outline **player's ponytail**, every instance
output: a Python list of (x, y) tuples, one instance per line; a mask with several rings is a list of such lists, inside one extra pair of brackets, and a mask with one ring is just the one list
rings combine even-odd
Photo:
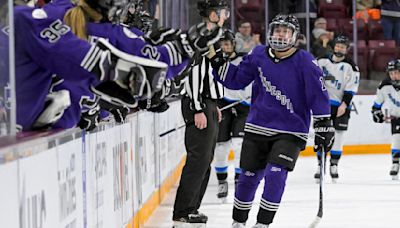
[(90, 7), (84, 0), (80, 0), (76, 6), (67, 11), (64, 17), (64, 21), (67, 25), (71, 27), (72, 32), (79, 38), (86, 40), (88, 39), (88, 37), (86, 29), (86, 24), (88, 19), (91, 21), (98, 22), (102, 19), (102, 15)]

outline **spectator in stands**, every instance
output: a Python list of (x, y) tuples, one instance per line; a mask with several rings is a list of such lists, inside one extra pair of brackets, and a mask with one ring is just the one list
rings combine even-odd
[(299, 21), (301, 30), (301, 33), (305, 34), (307, 26), (306, 21), (307, 15), (309, 16), (310, 20), (310, 28), (312, 24), (313, 24), (317, 17), (317, 6), (315, 0), (308, 0), (309, 1), (309, 11), (307, 14), (306, 7), (306, 0), (291, 0), (291, 2), (289, 6), (288, 4), (289, 9), (289, 13), (290, 13), (297, 17)]
[(329, 53), (332, 52), (332, 47), (333, 35), (325, 30), (326, 29), (318, 28), (313, 30), (313, 35), (316, 39), (313, 44), (312, 47), (312, 53), (316, 58), (325, 56)]
[(383, 28), (384, 34), (385, 39), (394, 40), (396, 40), (398, 46), (399, 44), (400, 46), (400, 1), (398, 0), (382, 0), (381, 9), (381, 23)]
[(379, 11), (378, 9), (374, 9), (375, 7), (380, 5), (381, 4), (381, 0), (356, 0), (356, 12), (357, 10), (356, 17), (358, 19), (363, 19), (367, 24), (369, 19), (378, 20), (380, 19), (378, 18), (374, 18), (375, 16), (374, 12), (378, 12), (379, 15)]
[(261, 35), (257, 34), (252, 35), (252, 31), (251, 24), (249, 21), (243, 21), (239, 23), (239, 27), (238, 28), (239, 32), (237, 33), (236, 34), (236, 52), (241, 53), (247, 53), (251, 51), (255, 46), (260, 44), (260, 36)]
[(296, 48), (306, 50), (307, 48), (307, 40), (305, 35), (303, 34), (299, 34), (298, 38), (295, 45)]
[(321, 17), (319, 19), (318, 17), (314, 23), (314, 27), (312, 31), (311, 43), (313, 43), (320, 37), (316, 37), (316, 33), (318, 36), (320, 30), (318, 29), (322, 29), (326, 31), (331, 40), (333, 40), (334, 36), (334, 32), (332, 31), (328, 31), (327, 28), (327, 20), (325, 18)]
[(356, 0), (356, 10), (358, 11), (367, 10), (375, 7), (381, 4), (381, 0)]

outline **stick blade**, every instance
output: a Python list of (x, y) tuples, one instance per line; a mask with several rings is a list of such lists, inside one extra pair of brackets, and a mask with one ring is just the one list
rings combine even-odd
[(316, 228), (320, 222), (322, 218), (318, 216), (316, 216), (316, 217), (312, 223), (307, 227), (309, 228)]

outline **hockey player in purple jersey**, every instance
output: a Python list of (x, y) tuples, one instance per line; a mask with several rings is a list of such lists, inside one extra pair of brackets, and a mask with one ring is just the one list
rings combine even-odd
[(330, 105), (327, 91), (323, 83), (322, 72), (318, 66), (316, 61), (308, 52), (294, 48), (299, 31), (299, 24), (297, 18), (291, 15), (277, 15), (270, 24), (267, 38), (269, 46), (258, 45), (248, 54), (238, 66), (223, 61), (218, 54), (212, 57), (214, 76), (226, 87), (232, 89), (243, 89), (253, 81), (251, 105), (245, 128), (245, 134), (242, 148), (240, 165), (242, 170), (236, 189), (233, 212), (233, 227), (245, 227), (249, 212), (252, 206), (256, 190), (261, 180), (264, 179), (265, 183), (255, 227), (260, 228), (266, 228), (271, 224), (280, 204), (284, 190), (288, 173), (293, 170), (300, 151), (305, 148), (312, 114), (314, 118), (315, 140), (315, 150), (320, 151), (322, 147), (327, 151), (331, 149), (334, 139), (334, 130), (330, 115)]
[[(17, 31), (16, 42), (16, 84), (17, 104), (17, 123), (22, 126), (24, 130), (31, 130), (45, 110), (47, 96), (53, 74), (61, 75), (67, 81), (79, 84), (83, 80), (87, 80), (86, 86), (92, 85), (96, 92), (105, 97), (111, 103), (123, 104), (129, 107), (137, 105), (137, 98), (143, 95), (148, 87), (143, 88), (143, 83), (150, 84), (139, 74), (131, 75), (131, 68), (137, 69), (138, 65), (151, 67), (160, 78), (164, 78), (166, 65), (156, 61), (148, 60), (126, 54), (116, 49), (106, 41), (100, 39), (95, 45), (91, 45), (85, 41), (79, 39), (70, 32), (70, 28), (59, 19), (65, 14), (61, 7), (54, 7), (50, 4), (40, 8), (32, 8), (18, 5), (14, 10), (15, 26)], [(98, 85), (98, 81), (105, 81)]]

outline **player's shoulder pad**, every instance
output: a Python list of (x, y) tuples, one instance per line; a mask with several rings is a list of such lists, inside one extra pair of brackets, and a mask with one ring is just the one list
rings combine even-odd
[(386, 78), (382, 80), (378, 87), (378, 89), (381, 89), (386, 86), (392, 86), (391, 80), (389, 76), (386, 77)]
[(303, 67), (308, 67), (313, 66), (319, 69), (320, 69), (318, 62), (318, 60), (314, 58), (314, 56), (310, 53), (302, 49), (298, 49), (300, 50), (297, 50), (299, 57), (296, 57), (299, 61)]
[(352, 67), (353, 71), (358, 72), (359, 72), (359, 68), (358, 67), (351, 58), (350, 58), (346, 56), (344, 60), (342, 61), (346, 63), (347, 63)]

